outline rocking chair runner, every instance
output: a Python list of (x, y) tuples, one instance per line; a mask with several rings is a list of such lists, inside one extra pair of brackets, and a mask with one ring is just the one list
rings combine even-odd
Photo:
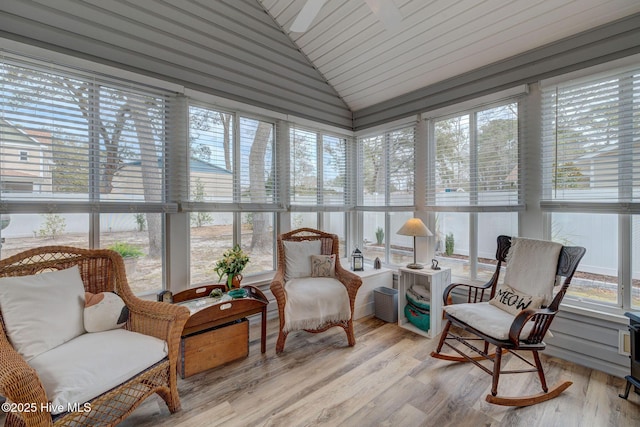
[[(505, 236), (499, 236), (496, 257), (497, 263), (495, 272), (489, 282), (482, 286), (459, 284), (452, 284), (445, 289), (443, 297), (446, 323), (436, 350), (430, 354), (433, 357), (449, 361), (473, 363), (493, 377), (491, 394), (486, 396), (486, 400), (491, 403), (509, 406), (528, 406), (554, 398), (571, 385), (569, 381), (559, 383), (548, 389), (538, 351), (544, 350), (546, 346), (543, 340), (566, 292), (579, 263), (586, 251), (584, 247), (574, 247), (562, 246), (559, 252), (555, 274), (565, 278), (559, 291), (551, 299), (554, 283), (560, 283), (552, 278), (545, 293), (549, 296), (547, 302), (537, 309), (528, 308), (512, 314), (499, 307), (499, 303), (490, 303), (485, 300), (486, 295), (493, 300), (498, 288), (497, 284), (503, 261), (516, 264), (515, 260), (508, 260), (507, 256), (512, 246), (512, 238)], [(537, 372), (544, 392), (536, 395), (519, 397), (499, 397), (497, 391), (500, 374)], [(514, 370), (501, 370), (502, 354), (510, 352), (533, 368)], [(452, 304), (452, 290), (465, 289), (467, 302), (462, 304)], [(518, 265), (531, 270), (544, 270), (545, 266), (529, 265), (530, 259), (519, 259)], [(514, 351), (531, 351), (534, 359), (532, 363)], [(494, 362), (492, 370), (478, 362), (488, 360)], [(454, 351), (457, 355), (440, 353), (445, 346)], [(451, 330), (454, 325), (467, 333), (463, 336)], [(495, 352), (489, 353), (489, 344), (495, 345)], [(479, 348), (471, 342), (480, 341), (483, 348)], [(469, 349), (474, 353), (466, 354), (462, 349)], [(517, 283), (505, 283), (511, 287), (516, 287)], [(521, 239), (531, 242), (546, 243), (529, 239)], [(532, 278), (538, 281), (538, 273)], [(555, 255), (546, 255), (552, 259)], [(504, 292), (501, 286), (499, 292)], [(527, 293), (525, 289), (518, 290)]]

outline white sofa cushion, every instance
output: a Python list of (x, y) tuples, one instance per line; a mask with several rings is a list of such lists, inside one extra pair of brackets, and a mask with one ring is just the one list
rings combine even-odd
[(347, 290), (341, 282), (334, 278), (317, 277), (313, 278), (303, 278), (293, 279), (285, 283), (286, 302), (285, 307), (285, 324), (283, 329), (285, 332), (302, 329), (316, 329), (328, 322), (347, 321), (351, 318), (350, 302)]
[[(510, 328), (515, 318), (515, 316), (487, 302), (482, 302), (478, 303), (466, 303), (450, 305), (443, 307), (445, 311), (457, 319), (482, 332), (487, 335), (499, 340), (508, 340)], [(534, 323), (529, 321), (524, 327), (520, 336), (521, 339), (526, 339), (531, 331)]]
[(103, 332), (86, 333), (32, 359), (28, 362), (36, 371), (43, 384), (48, 398), (55, 410), (54, 414), (66, 412), (69, 404), (84, 403), (121, 384), (166, 357), (168, 353), (166, 342), (157, 338), (121, 329), (116, 329)]
[(321, 240), (313, 240), (311, 241), (303, 241), (299, 242), (293, 241), (283, 241), (285, 256), (285, 281), (288, 281), (292, 279), (311, 276), (311, 255), (321, 255)]
[(74, 266), (68, 269), (32, 275), (0, 278), (0, 307), (8, 336), (13, 346), (27, 361), (84, 333), (83, 313), (85, 302), (85, 291), (78, 267)]

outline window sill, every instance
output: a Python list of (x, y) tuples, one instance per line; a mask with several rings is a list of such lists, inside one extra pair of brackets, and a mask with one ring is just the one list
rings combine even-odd
[(630, 311), (617, 308), (611, 308), (610, 311), (606, 311), (589, 308), (571, 304), (571, 302), (565, 303), (564, 301), (561, 305), (561, 310), (564, 311), (588, 317), (594, 318), (624, 325), (628, 325), (629, 319), (623, 315), (625, 312)]

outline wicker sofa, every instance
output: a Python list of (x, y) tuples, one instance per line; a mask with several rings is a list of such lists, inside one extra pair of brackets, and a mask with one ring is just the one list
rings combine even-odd
[[(114, 292), (123, 300), (130, 313), (123, 329), (117, 329), (117, 333), (127, 334), (135, 339), (141, 335), (125, 332), (130, 331), (142, 334), (149, 340), (162, 343), (165, 357), (135, 373), (117, 385), (88, 400), (86, 405), (74, 410), (52, 415), (45, 385), (47, 381), (39, 376), (38, 372), (25, 359), (14, 347), (9, 337), (6, 324), (8, 312), (0, 315), (3, 328), (0, 334), (0, 394), (6, 397), (7, 401), (14, 404), (7, 416), (5, 425), (48, 426), (114, 425), (126, 418), (144, 399), (157, 392), (165, 401), (170, 411), (175, 412), (181, 408), (177, 389), (176, 366), (181, 331), (190, 314), (187, 308), (163, 303), (143, 300), (134, 296), (128, 285), (123, 258), (114, 251), (102, 249), (92, 250), (61, 246), (49, 246), (26, 251), (0, 261), (0, 278), (37, 275), (41, 273), (78, 268), (84, 290), (91, 293)], [(121, 347), (120, 353), (109, 354), (107, 362), (123, 365), (131, 364), (126, 345)], [(91, 368), (97, 372), (107, 369), (102, 362), (90, 362)], [(94, 335), (93, 340), (103, 338), (96, 334), (86, 333), (80, 337)], [(141, 354), (146, 351), (145, 343), (141, 348)], [(64, 347), (67, 343), (55, 348)]]

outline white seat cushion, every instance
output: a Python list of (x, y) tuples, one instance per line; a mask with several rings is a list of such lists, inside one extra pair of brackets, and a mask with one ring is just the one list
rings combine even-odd
[(86, 333), (40, 355), (27, 362), (35, 369), (43, 384), (48, 398), (55, 410), (54, 414), (66, 412), (69, 404), (77, 403), (82, 404), (119, 385), (166, 357), (168, 353), (166, 342), (157, 338), (121, 329), (116, 329), (103, 332)]
[[(443, 307), (445, 311), (457, 319), (482, 332), (487, 335), (499, 340), (508, 340), (510, 328), (515, 318), (515, 316), (486, 302), (468, 303), (450, 305)], [(527, 338), (533, 326), (534, 322), (528, 322), (523, 329), (520, 336), (521, 340)]]
[(348, 293), (345, 287), (341, 282), (334, 278), (316, 277), (318, 278), (302, 278), (289, 280), (285, 284), (286, 301), (285, 308), (285, 320), (284, 331), (303, 329), (316, 329), (328, 322), (348, 321), (351, 317), (351, 313)]

